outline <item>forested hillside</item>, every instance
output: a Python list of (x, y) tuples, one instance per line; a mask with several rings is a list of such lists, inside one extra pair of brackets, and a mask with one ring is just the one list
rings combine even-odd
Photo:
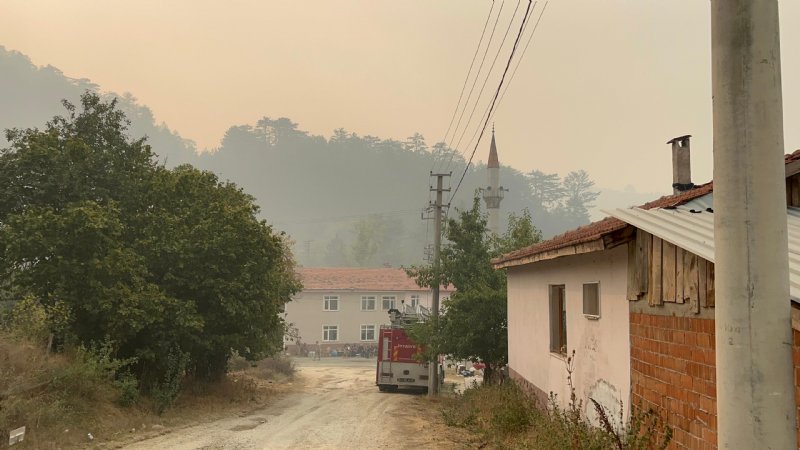
[[(254, 118), (254, 123), (234, 126), (227, 131), (218, 149), (198, 155), (193, 142), (180, 136), (165, 124), (157, 124), (149, 108), (137, 103), (133, 95), (105, 93), (104, 97), (118, 96), (118, 107), (131, 120), (130, 133), (132, 137), (146, 136), (156, 155), (170, 167), (185, 163), (216, 172), (224, 179), (230, 179), (256, 198), (263, 218), (292, 236), (296, 258), (305, 266), (353, 266), (406, 265), (420, 262), (431, 236), (429, 221), (422, 221), (419, 215), (429, 200), (429, 172), (436, 162), (451, 161), (452, 182), (455, 186), (467, 162), (442, 144), (429, 145), (421, 135), (415, 135), (403, 141), (386, 140), (373, 136), (359, 136), (338, 128), (330, 138), (309, 134), (289, 119)], [(70, 79), (53, 66), (37, 67), (25, 55), (0, 48), (0, 129), (40, 127), (54, 115), (63, 113), (62, 98), (75, 103), (85, 90), (98, 91), (98, 86), (86, 79)], [(534, 171), (527, 175), (504, 165), (501, 169), (501, 185), (509, 190), (501, 206), (503, 215), (529, 210), (536, 225), (547, 237), (589, 221), (588, 211), (596, 197), (589, 175), (580, 170), (562, 176)], [(454, 202), (453, 207), (469, 208), (476, 190), (486, 184), (485, 166), (475, 165), (470, 168)], [(504, 150), (502, 134), (498, 134), (497, 141), (501, 163)], [(488, 153), (488, 143), (477, 150)], [(0, 140), (0, 148), (8, 144)]]
[[(22, 53), (11, 51), (0, 45), (0, 130), (12, 128), (44, 127), (46, 121), (65, 112), (60, 100), (66, 100), (74, 104), (80, 103), (80, 96), (87, 90), (98, 91), (99, 87), (86, 78), (76, 79), (67, 77), (58, 69), (52, 66), (37, 67)], [(103, 97), (118, 97), (117, 108), (124, 113), (131, 122), (131, 134), (138, 137), (147, 136), (149, 144), (165, 156), (169, 155), (169, 165), (194, 162), (195, 146), (193, 142), (183, 138), (163, 124), (156, 123), (152, 112), (148, 107), (138, 104), (135, 98), (129, 93), (118, 95), (111, 93)], [(4, 147), (8, 144), (4, 135), (0, 132), (0, 147)]]

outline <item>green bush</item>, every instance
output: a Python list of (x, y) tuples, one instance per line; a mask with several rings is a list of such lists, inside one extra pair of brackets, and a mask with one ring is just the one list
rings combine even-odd
[(179, 348), (175, 347), (169, 351), (166, 359), (167, 366), (162, 380), (152, 388), (151, 393), (158, 414), (163, 414), (175, 400), (180, 392), (181, 383), (186, 373), (187, 365), (189, 361), (189, 355), (181, 351)]
[(122, 406), (131, 406), (136, 403), (140, 393), (139, 388), (139, 383), (135, 376), (126, 371), (118, 374), (117, 378), (114, 383), (115, 387), (119, 390), (119, 394), (118, 403)]
[(97, 394), (97, 385), (113, 384), (117, 373), (134, 362), (133, 358), (124, 360), (116, 359), (111, 356), (113, 352), (113, 344), (107, 340), (88, 349), (81, 346), (69, 351), (72, 355), (72, 363), (53, 369), (51, 387), (69, 394), (76, 394), (91, 400)]

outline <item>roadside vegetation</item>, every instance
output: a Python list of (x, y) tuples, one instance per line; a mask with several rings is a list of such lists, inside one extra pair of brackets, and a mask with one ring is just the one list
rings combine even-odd
[(254, 199), (232, 183), (219, 181), (215, 175), (186, 166), (166, 170), (144, 139), (133, 139), (127, 133), (127, 119), (113, 100), (105, 102), (95, 94), (85, 93), (79, 107), (65, 102), (66, 116), (53, 118), (43, 129), (7, 130), (8, 147), (0, 151), (0, 297), (0, 432), (26, 425), (29, 433), (115, 417), (118, 408), (135, 407), (159, 415), (181, 402), (181, 396), (194, 394), (253, 397), (244, 382), (230, 390), (229, 362), (233, 356), (257, 362), (280, 351), (286, 326), (279, 312), (300, 287), (287, 239), (259, 218)]
[(508, 381), (500, 385), (483, 385), (465, 390), (463, 394), (452, 394), (442, 402), (442, 418), (448, 426), (462, 428), (477, 434), (483, 448), (511, 448), (549, 450), (568, 449), (593, 450), (662, 450), (667, 448), (672, 436), (671, 431), (658, 414), (652, 411), (636, 410), (627, 422), (621, 417), (612, 417), (597, 403), (592, 404), (601, 419), (601, 424), (592, 424), (585, 414), (582, 402), (576, 400), (574, 393), (567, 406), (562, 408), (560, 401), (552, 393), (546, 405), (539, 405), (513, 382)]

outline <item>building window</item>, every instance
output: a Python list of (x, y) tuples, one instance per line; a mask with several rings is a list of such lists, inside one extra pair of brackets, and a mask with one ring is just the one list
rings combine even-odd
[(323, 307), (324, 311), (339, 311), (339, 296), (324, 296), (324, 303)]
[(549, 292), (550, 314), (550, 351), (556, 353), (567, 354), (567, 331), (566, 312), (565, 289), (565, 285), (549, 285)]
[(338, 325), (323, 325), (323, 341), (338, 341)]
[(362, 296), (361, 299), (361, 310), (364, 311), (374, 311), (376, 307), (376, 297), (374, 296)]
[(599, 319), (600, 315), (599, 294), (599, 282), (595, 282), (591, 283), (587, 283), (583, 284), (583, 314), (589, 318), (594, 319)]
[(411, 307), (415, 308), (419, 305), (420, 301), (420, 296), (418, 295), (411, 295), (410, 298), (410, 303)]
[(396, 297), (394, 296), (382, 296), (382, 308), (383, 310), (387, 310), (394, 309), (395, 307), (395, 301)]
[(375, 325), (361, 325), (360, 335), (361, 337), (361, 341), (375, 341)]

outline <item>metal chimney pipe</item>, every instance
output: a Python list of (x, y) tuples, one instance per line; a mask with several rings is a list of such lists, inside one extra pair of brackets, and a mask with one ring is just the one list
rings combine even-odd
[(673, 193), (676, 194), (692, 189), (694, 185), (691, 180), (690, 147), (690, 141), (691, 135), (684, 135), (672, 139), (666, 143), (671, 144), (672, 148), (673, 182)]

